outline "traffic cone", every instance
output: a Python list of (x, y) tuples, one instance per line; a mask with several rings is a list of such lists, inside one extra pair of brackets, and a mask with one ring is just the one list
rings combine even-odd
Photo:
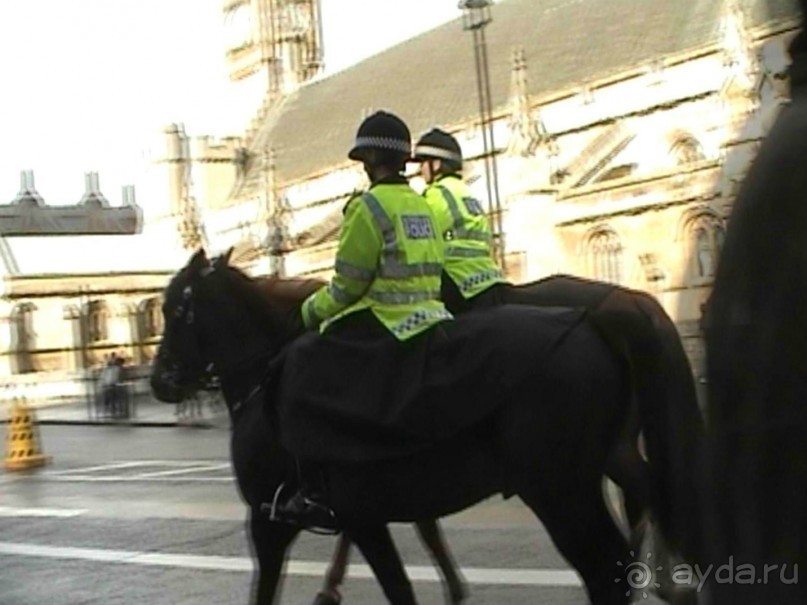
[(21, 470), (41, 466), (48, 463), (50, 459), (42, 454), (40, 447), (39, 431), (35, 423), (35, 413), (26, 405), (25, 401), (15, 400), (12, 408), (7, 430), (5, 468), (9, 470)]

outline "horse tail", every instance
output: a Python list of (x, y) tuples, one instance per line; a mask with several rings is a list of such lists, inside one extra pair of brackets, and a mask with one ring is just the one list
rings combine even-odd
[(637, 410), (631, 408), (628, 418), (639, 416), (636, 429), (643, 431), (652, 479), (651, 507), (661, 530), (669, 544), (684, 555), (690, 556), (699, 552), (700, 518), (699, 488), (700, 448), (703, 441), (703, 422), (698, 405), (692, 371), (675, 325), (658, 301), (647, 293), (575, 276), (559, 274), (531, 283), (505, 288), (502, 294), (502, 303), (540, 306), (570, 306), (587, 308), (591, 322), (598, 328), (608, 344), (628, 361)]
[(651, 295), (636, 291), (633, 295), (633, 302), (654, 327), (628, 343), (642, 430), (651, 471), (654, 496), (651, 503), (655, 517), (664, 536), (673, 548), (687, 557), (695, 557), (700, 550), (699, 540), (700, 530), (699, 472), (704, 430), (704, 424), (698, 404), (692, 371), (675, 325), (659, 303)]

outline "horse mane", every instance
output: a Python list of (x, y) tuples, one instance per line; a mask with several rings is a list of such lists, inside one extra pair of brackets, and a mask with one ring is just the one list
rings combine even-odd
[(258, 290), (269, 305), (280, 310), (287, 310), (296, 309), (312, 294), (324, 286), (326, 282), (313, 278), (279, 278), (275, 276), (253, 278)]
[(270, 333), (283, 336), (283, 340), (296, 336), (301, 326), (300, 307), (306, 298), (323, 286), (325, 282), (316, 279), (296, 278), (289, 279), (272, 276), (252, 278), (238, 268), (229, 265), (216, 267), (232, 290), (232, 294), (245, 304), (261, 325)]

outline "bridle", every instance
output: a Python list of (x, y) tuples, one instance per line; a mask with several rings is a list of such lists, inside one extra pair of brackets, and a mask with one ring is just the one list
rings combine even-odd
[[(169, 337), (169, 341), (164, 338), (160, 352), (163, 364), (170, 380), (179, 388), (184, 390), (195, 388), (209, 380), (212, 373), (221, 378), (249, 372), (259, 363), (268, 368), (270, 358), (276, 353), (270, 349), (254, 350), (225, 364), (220, 362), (216, 365), (208, 362), (202, 355), (202, 351), (206, 350), (205, 343), (200, 335), (197, 290), (192, 283), (183, 287), (181, 298), (172, 313), (165, 332)], [(264, 377), (244, 396), (238, 397), (231, 412), (236, 413), (241, 405), (254, 396), (264, 383)], [(199, 274), (205, 279), (215, 273), (215, 267), (207, 267)]]
[(165, 379), (170, 380), (173, 385), (184, 390), (194, 385), (196, 377), (201, 382), (207, 365), (200, 354), (201, 346), (198, 333), (194, 326), (197, 317), (193, 286), (189, 284), (183, 288), (182, 296), (170, 318), (166, 317), (166, 327), (159, 351), (159, 358)]

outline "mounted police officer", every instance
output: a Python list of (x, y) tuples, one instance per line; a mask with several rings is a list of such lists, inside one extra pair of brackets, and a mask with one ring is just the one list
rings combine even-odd
[(452, 135), (436, 127), (423, 135), (415, 145), (414, 160), (421, 163), (421, 173), (428, 186), (423, 194), (435, 215), (440, 233), (445, 243), (445, 271), (442, 282), (442, 298), (451, 312), (461, 312), (476, 308), (492, 306), (499, 297), (499, 290), (504, 281), (504, 275), (493, 256), (492, 245), (493, 237), (489, 221), (482, 205), (473, 195), (462, 177), (463, 157), (459, 143)]
[(323, 329), (345, 316), (364, 310), (370, 310), (375, 319), (400, 340), (406, 340), (437, 323), (451, 317), (439, 299), (439, 278), (443, 262), (443, 255), (433, 215), (402, 174), (411, 152), (410, 132), (406, 124), (395, 115), (381, 111), (366, 118), (359, 128), (354, 146), (348, 154), (349, 158), (361, 162), (371, 182), (369, 191), (352, 199), (347, 205), (335, 265), (335, 274), (330, 284), (313, 295), (303, 306), (303, 319), (307, 327), (322, 325)]
[[(348, 158), (362, 162), (372, 185), (367, 192), (354, 197), (347, 204), (336, 255), (335, 272), (330, 282), (305, 301), (302, 307), (303, 322), (309, 328), (319, 327), (322, 336), (317, 343), (318, 349), (332, 349), (335, 357), (341, 357), (337, 352), (346, 341), (372, 348), (377, 346), (382, 355), (392, 342), (407, 342), (452, 317), (440, 300), (440, 278), (444, 257), (433, 215), (421, 196), (411, 188), (402, 173), (411, 154), (411, 134), (405, 123), (393, 114), (380, 111), (365, 119), (359, 128)], [(302, 468), (303, 487), (280, 511), (281, 515), (305, 525), (328, 525), (329, 514), (308, 478), (318, 473)], [(339, 358), (328, 361), (330, 370), (338, 365)], [(312, 466), (304, 461), (303, 467)]]
[(441, 279), (444, 265), (443, 238), (428, 202), (410, 187), (403, 172), (411, 153), (410, 130), (394, 115), (380, 111), (362, 122), (348, 157), (362, 162), (372, 185), (348, 203), (338, 245), (333, 279), (303, 303), (301, 313), (306, 326), (320, 328), (296, 339), (285, 352), (275, 395), (282, 444), (300, 463), (301, 490), (275, 509), (278, 517), (304, 526), (326, 528), (337, 524), (326, 502), (334, 503), (347, 514), (356, 509), (354, 498), (373, 502), (372, 486), (344, 490), (344, 476), (362, 475), (355, 469), (416, 455), (484, 423), (498, 409), (524, 397), (526, 389), (538, 389), (535, 369), (582, 319), (582, 312), (572, 310), (549, 314), (539, 309), (503, 305), (486, 313), (472, 313), (456, 322), (441, 300)]

